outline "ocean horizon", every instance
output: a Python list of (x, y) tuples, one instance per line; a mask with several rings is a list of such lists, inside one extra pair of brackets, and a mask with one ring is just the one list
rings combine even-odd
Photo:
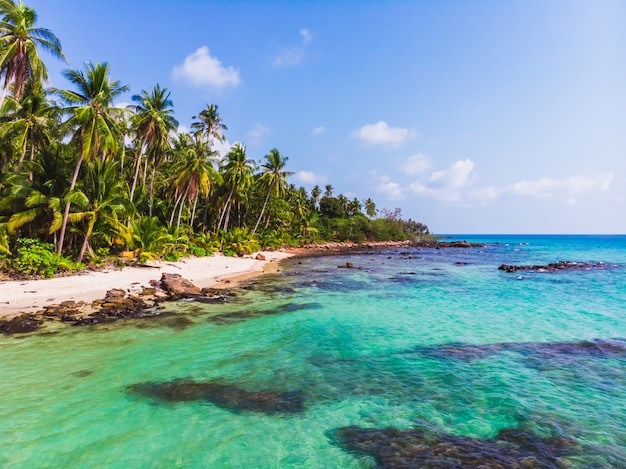
[[(124, 320), (111, 324), (77, 327), (54, 323), (33, 334), (1, 337), (0, 435), (5, 446), (0, 454), (1, 467), (186, 467), (241, 468), (550, 467), (593, 468), (626, 467), (626, 395), (626, 235), (447, 234), (445, 241), (460, 240), (486, 244), (484, 248), (395, 248), (359, 254), (289, 259), (275, 272), (240, 284), (227, 296), (209, 302), (183, 301), (167, 304), (160, 317)], [(513, 271), (498, 270), (503, 265), (529, 268)]]

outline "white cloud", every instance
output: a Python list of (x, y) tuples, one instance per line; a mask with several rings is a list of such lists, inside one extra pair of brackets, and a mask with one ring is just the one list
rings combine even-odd
[(373, 188), (376, 193), (381, 195), (385, 197), (390, 200), (401, 200), (405, 198), (404, 191), (402, 187), (397, 183), (392, 181), (388, 176), (384, 175), (378, 175), (375, 171), (371, 171), (370, 175), (374, 183)]
[(187, 82), (196, 87), (212, 86), (220, 88), (230, 85), (236, 86), (241, 83), (239, 71), (231, 66), (225, 68), (219, 59), (211, 56), (207, 46), (203, 46), (190, 55), (186, 57), (182, 65), (175, 66), (172, 71), (172, 76), (174, 80), (181, 80)]
[(606, 173), (596, 177), (591, 177), (582, 175), (578, 175), (563, 179), (556, 179), (548, 177), (543, 177), (539, 179), (530, 181), (526, 180), (517, 182), (507, 186), (503, 190), (504, 193), (522, 196), (545, 198), (556, 196), (568, 196), (591, 192), (608, 191), (614, 177), (614, 173)]
[(385, 121), (380, 121), (374, 124), (369, 124), (365, 125), (352, 134), (367, 144), (389, 144), (396, 147), (416, 134), (407, 128), (397, 127), (390, 127)]
[(432, 164), (429, 156), (423, 153), (419, 153), (412, 156), (407, 159), (402, 167), (402, 171), (406, 174), (411, 175), (422, 173), (426, 171), (431, 168)]
[(455, 203), (461, 201), (461, 193), (458, 189), (430, 187), (419, 182), (415, 182), (408, 186), (408, 189), (417, 194), (431, 197), (447, 203)]
[(270, 129), (262, 124), (256, 123), (251, 130), (247, 132), (247, 136), (251, 145), (256, 147), (262, 143), (264, 137), (270, 133)]
[(215, 139), (212, 139), (212, 147), (213, 149), (217, 154), (220, 160), (229, 152), (232, 147), (232, 144), (225, 139), (223, 142)]
[(459, 188), (465, 185), (475, 164), (471, 160), (467, 159), (465, 160), (460, 160), (454, 163), (449, 169), (440, 171), (433, 172), (430, 178), (430, 181), (438, 185), (448, 188)]
[(301, 31), (300, 29), (300, 33), (303, 38), (303, 44), (305, 45), (309, 43), (313, 40), (313, 35), (310, 30), (306, 29), (302, 29)]
[(469, 196), (473, 199), (484, 205), (491, 201), (495, 199), (499, 196), (499, 191), (496, 187), (490, 186), (492, 187), (481, 188), (483, 189), (477, 189), (470, 192)]
[(190, 133), (190, 128), (187, 126), (183, 125), (179, 125), (179, 126), (177, 129), (177, 133), (179, 134)]
[(313, 35), (309, 29), (301, 29), (300, 34), (302, 37), (302, 42), (299, 46), (280, 48), (277, 55), (273, 60), (273, 65), (279, 67), (295, 66), (300, 64), (306, 59), (306, 47), (313, 39)]
[(325, 184), (328, 180), (327, 176), (320, 175), (310, 171), (299, 171), (295, 173), (293, 177), (295, 181), (301, 184), (313, 185), (318, 184)]
[(326, 129), (324, 126), (320, 126), (315, 128), (312, 130), (312, 135), (320, 135), (326, 133)]

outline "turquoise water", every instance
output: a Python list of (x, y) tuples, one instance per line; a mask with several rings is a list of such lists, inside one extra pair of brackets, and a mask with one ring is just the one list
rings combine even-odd
[[(0, 338), (0, 442), (0, 467), (35, 468), (99, 467), (322, 468), (376, 468), (373, 455), (345, 451), (330, 434), (339, 427), (423, 429), (433, 434), (464, 436), (482, 440), (494, 439), (502, 429), (523, 429), (543, 437), (559, 435), (575, 440), (576, 451), (561, 462), (576, 468), (626, 467), (626, 354), (620, 352), (620, 338), (626, 338), (626, 236), (461, 236), (457, 238), (490, 243), (479, 249), (401, 249), (376, 254), (291, 260), (276, 274), (253, 280), (225, 302), (209, 304), (187, 301), (166, 306), (175, 316), (86, 327), (50, 326), (35, 334)], [(605, 262), (608, 268), (551, 273), (497, 271), (499, 264), (543, 264), (560, 260)], [(241, 402), (256, 393), (295, 399), (293, 408), (247, 406)], [(575, 347), (583, 341), (606, 341), (619, 347), (599, 354)], [(234, 399), (232, 389), (241, 390), (245, 397)], [(336, 268), (351, 261), (355, 269)], [(564, 353), (562, 343), (575, 344)]]

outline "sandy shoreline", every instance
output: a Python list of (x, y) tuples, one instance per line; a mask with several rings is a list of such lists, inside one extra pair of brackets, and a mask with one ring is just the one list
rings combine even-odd
[(47, 306), (56, 305), (66, 301), (83, 301), (87, 303), (104, 298), (106, 292), (112, 289), (122, 289), (132, 294), (138, 293), (145, 287), (150, 287), (150, 280), (159, 280), (163, 273), (177, 273), (200, 288), (222, 286), (227, 281), (239, 280), (263, 273), (272, 264), (293, 255), (283, 251), (262, 251), (265, 260), (257, 260), (255, 255), (241, 258), (229, 257), (218, 254), (208, 257), (198, 258), (194, 257), (181, 259), (177, 262), (162, 262), (153, 267), (128, 267), (118, 270), (88, 272), (78, 275), (48, 279), (21, 281), (8, 280), (0, 282), (0, 317), (11, 316), (21, 313), (34, 313)]

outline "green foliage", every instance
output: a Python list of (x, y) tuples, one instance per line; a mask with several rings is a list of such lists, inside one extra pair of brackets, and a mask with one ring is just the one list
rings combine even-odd
[(131, 222), (129, 227), (123, 234), (126, 241), (131, 250), (136, 250), (139, 261), (144, 262), (148, 260), (155, 260), (160, 259), (169, 253), (175, 240), (173, 236), (169, 234), (166, 228), (159, 224), (158, 218), (144, 216), (138, 221)]
[(54, 252), (54, 245), (49, 243), (45, 243), (39, 240), (30, 238), (20, 238), (18, 241), (17, 257), (13, 260), (13, 266), (17, 271), (30, 276), (35, 275), (39, 275), (49, 278), (60, 272), (81, 270), (85, 267), (84, 264), (74, 262), (69, 259)]
[(250, 234), (249, 230), (240, 228), (234, 228), (227, 232), (221, 232), (222, 251), (225, 255), (232, 256), (241, 256), (260, 250), (260, 245)]

